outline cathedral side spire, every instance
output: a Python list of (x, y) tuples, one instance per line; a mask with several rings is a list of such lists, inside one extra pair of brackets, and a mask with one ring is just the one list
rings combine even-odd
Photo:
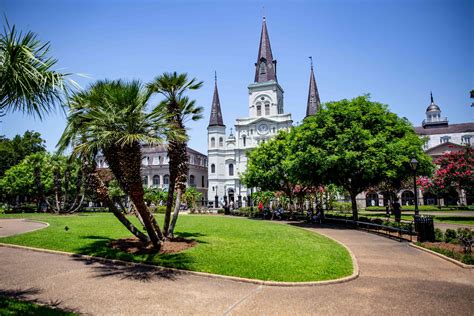
[(261, 35), (258, 56), (257, 61), (255, 64), (256, 68), (255, 73), (255, 83), (265, 82), (272, 80), (277, 81), (276, 70), (276, 60), (273, 59), (267, 28), (266, 23), (266, 19), (264, 16), (263, 19)]
[(310, 79), (308, 97), (306, 113), (306, 117), (312, 115), (316, 114), (320, 109), (320, 99), (318, 91), (314, 74), (312, 57), (310, 55), (311, 66)]
[(217, 84), (217, 75), (215, 71), (215, 82), (214, 93), (212, 102), (210, 119), (208, 127), (209, 126), (224, 126), (221, 109), (218, 91)]

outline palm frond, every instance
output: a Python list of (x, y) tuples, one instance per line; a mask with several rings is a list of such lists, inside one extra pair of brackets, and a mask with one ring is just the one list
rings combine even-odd
[(38, 40), (36, 33), (31, 32), (23, 33), (16, 30), (16, 26), (10, 26), (7, 22), (0, 37), (0, 109), (4, 111), (21, 111), (30, 115), (37, 115), (40, 119), (58, 106), (62, 106), (78, 85), (67, 77), (71, 75), (53, 70), (57, 60), (49, 56), (50, 42), (42, 43)]

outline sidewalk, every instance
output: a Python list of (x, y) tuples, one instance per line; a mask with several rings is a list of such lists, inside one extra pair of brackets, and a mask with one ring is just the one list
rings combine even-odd
[(351, 249), (357, 258), (360, 270), (360, 278), (347, 283), (309, 287), (285, 287), (265, 286), (184, 274), (165, 272), (158, 273), (153, 269), (135, 268), (97, 263), (67, 256), (4, 247), (0, 247), (0, 286), (2, 291), (26, 291), (26, 297), (83, 313), (97, 315), (139, 315), (184, 314), (219, 315), (277, 314), (284, 315), (294, 314), (364, 315), (385, 314), (389, 315), (412, 314), (439, 315), (470, 315), (474, 307), (474, 270), (463, 269), (451, 263), (393, 240), (356, 230), (324, 228), (313, 228), (315, 232), (320, 232), (344, 243)]

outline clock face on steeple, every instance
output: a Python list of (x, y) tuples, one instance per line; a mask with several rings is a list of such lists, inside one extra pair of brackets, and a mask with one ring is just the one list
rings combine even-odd
[(257, 129), (260, 134), (267, 134), (269, 130), (269, 128), (267, 124), (263, 123), (259, 125), (258, 125)]

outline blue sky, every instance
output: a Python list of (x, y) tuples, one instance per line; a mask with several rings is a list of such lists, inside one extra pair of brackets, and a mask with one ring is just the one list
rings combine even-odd
[[(388, 104), (393, 112), (406, 117), (416, 125), (421, 125), (432, 89), (435, 100), (451, 123), (473, 121), (473, 110), (470, 106), (469, 91), (474, 88), (474, 1), (449, 0), (445, 1), (382, 1), (196, 1), (46, 1), (0, 0), (0, 12), (21, 29), (37, 32), (41, 40), (51, 42), (51, 54), (59, 60), (58, 67), (66, 72), (87, 74), (88, 78), (77, 76), (73, 77), (83, 88), (96, 79), (139, 79), (145, 82), (166, 71), (184, 72), (205, 82), (204, 88), (189, 95), (205, 108), (205, 119), (190, 125), (190, 147), (207, 153), (207, 127), (212, 98), (214, 70), (218, 72), (218, 82), (224, 121), (229, 129), (237, 117), (248, 116), (248, 86), (253, 80), (262, 20), (262, 6), (265, 12), (274, 57), (278, 62), (278, 79), (285, 92), (284, 106), (296, 122), (304, 118), (309, 80), (309, 55), (314, 57), (316, 79), (322, 102), (354, 97), (369, 92), (374, 100)], [(1, 119), (0, 134), (11, 137), (28, 129), (39, 131), (47, 141), (48, 150), (53, 150), (64, 128), (66, 119), (63, 113), (58, 112), (41, 121), (18, 113), (11, 113)]]

